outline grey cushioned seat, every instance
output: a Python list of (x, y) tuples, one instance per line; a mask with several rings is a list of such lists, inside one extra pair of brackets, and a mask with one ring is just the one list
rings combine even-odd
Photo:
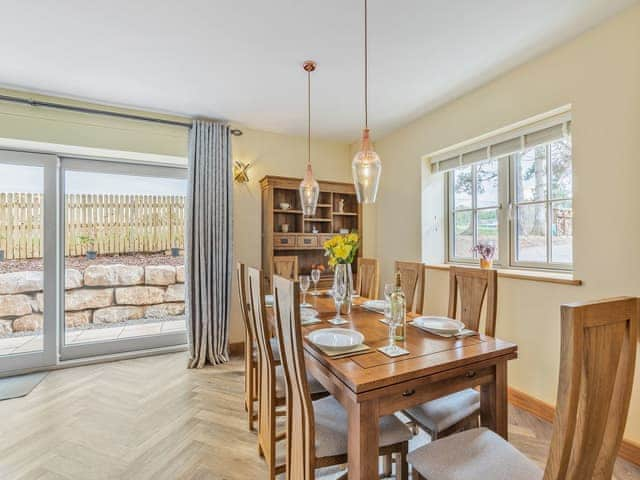
[[(313, 402), (315, 419), (316, 451), (316, 457), (336, 456), (347, 453), (348, 439), (348, 416), (346, 411), (333, 396), (330, 396)], [(380, 418), (380, 434), (379, 447), (387, 446), (406, 441), (413, 436), (404, 423), (394, 416), (390, 415)]]
[(436, 399), (406, 410), (410, 417), (433, 433), (438, 433), (443, 431), (476, 412), (480, 410), (480, 393), (473, 389), (467, 389), (444, 397)]
[(541, 480), (544, 473), (530, 460), (500, 436), (485, 428), (469, 430), (432, 442), (409, 453), (408, 462), (423, 476), (429, 480)]
[[(333, 396), (330, 396), (313, 402), (315, 421), (316, 451), (316, 457), (323, 457), (347, 454), (348, 446), (348, 419), (347, 412)], [(388, 446), (408, 440), (413, 436), (405, 424), (394, 416), (390, 415), (380, 418), (380, 438), (379, 447)], [(285, 448), (278, 447), (276, 461), (280, 464), (285, 463)]]
[[(276, 398), (285, 398), (285, 385), (284, 374), (282, 365), (278, 365), (275, 369), (276, 379)], [(309, 387), (311, 395), (326, 392), (326, 389), (313, 377), (309, 374), (307, 374), (307, 380), (309, 384)]]
[[(279, 344), (276, 337), (270, 339), (271, 346), (273, 355), (276, 362), (280, 362), (280, 359)], [(253, 351), (254, 359), (257, 358), (257, 345), (254, 345)]]

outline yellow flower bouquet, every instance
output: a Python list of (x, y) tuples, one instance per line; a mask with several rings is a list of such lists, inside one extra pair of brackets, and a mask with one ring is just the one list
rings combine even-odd
[(359, 234), (355, 233), (343, 234), (345, 235), (339, 234), (324, 242), (323, 247), (325, 250), (325, 256), (329, 257), (328, 265), (333, 268), (336, 264), (350, 264), (355, 260), (358, 248), (359, 248)]

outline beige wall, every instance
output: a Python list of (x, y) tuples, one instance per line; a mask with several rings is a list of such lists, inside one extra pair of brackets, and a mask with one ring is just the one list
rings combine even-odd
[[(640, 214), (640, 190), (637, 185), (640, 178), (640, 6), (635, 6), (602, 25), (425, 116), (377, 141), (377, 150), (384, 162), (380, 199), (376, 209), (376, 255), (382, 258), (424, 259), (434, 262), (443, 260), (442, 204), (440, 200), (442, 183), (441, 176), (430, 176), (421, 163), (423, 155), (568, 104), (572, 105), (573, 122), (575, 223), (574, 232), (575, 276), (585, 281), (581, 288), (518, 280), (500, 279), (498, 335), (519, 343), (520, 357), (510, 365), (510, 385), (549, 403), (555, 403), (559, 358), (559, 307), (561, 303), (619, 295), (640, 295)], [(428, 277), (426, 305), (429, 312), (446, 313), (447, 277), (445, 272), (431, 272)], [(640, 442), (640, 365), (637, 372), (626, 437)], [(383, 263), (383, 280), (389, 280), (392, 272), (392, 262)]]
[[(175, 162), (185, 164), (188, 146), (188, 131), (184, 128), (41, 108), (0, 102), (0, 147), (14, 145), (58, 152), (68, 150), (70, 146), (86, 148), (95, 155), (132, 157), (139, 153), (141, 158), (157, 161)], [(306, 138), (290, 136), (242, 128), (244, 135), (233, 138), (233, 159), (252, 163), (249, 173), (250, 183), (234, 186), (234, 258), (250, 265), (259, 266), (261, 261), (261, 195), (259, 181), (264, 175), (302, 176), (305, 167), (306, 157)], [(349, 146), (346, 142), (314, 141), (312, 145), (312, 160), (317, 178), (323, 180), (350, 181)], [(242, 329), (236, 292), (234, 283), (230, 342), (243, 341)], [(101, 108), (106, 107), (45, 96), (0, 89), (0, 94), (35, 97), (40, 99)], [(149, 115), (149, 113), (117, 108), (111, 110)], [(161, 115), (157, 116), (186, 122), (184, 118)]]

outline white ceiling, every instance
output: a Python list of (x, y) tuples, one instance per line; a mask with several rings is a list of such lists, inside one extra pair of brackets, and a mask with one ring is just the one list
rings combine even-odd
[[(2, 23), (0, 30), (0, 84), (94, 101), (181, 114), (226, 119), (260, 129), (292, 133), (306, 132), (305, 76), (300, 63), (309, 58), (318, 61), (318, 71), (313, 74), (313, 127), (315, 135), (350, 140), (357, 137), (362, 123), (362, 0), (111, 0), (91, 3), (86, 0), (0, 0)], [(637, 0), (369, 0), (370, 22), (370, 125), (376, 138), (530, 58), (574, 36), (628, 6)]]

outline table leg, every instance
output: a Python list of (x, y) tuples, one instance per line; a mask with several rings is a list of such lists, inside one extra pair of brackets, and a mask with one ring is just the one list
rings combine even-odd
[(379, 437), (379, 423), (378, 402), (375, 400), (358, 403), (354, 399), (348, 409), (348, 466), (349, 480), (375, 480), (379, 478), (378, 467)]
[(508, 409), (507, 386), (507, 361), (501, 361), (495, 365), (495, 382), (481, 386), (481, 425), (485, 427), (489, 428), (508, 440)]

